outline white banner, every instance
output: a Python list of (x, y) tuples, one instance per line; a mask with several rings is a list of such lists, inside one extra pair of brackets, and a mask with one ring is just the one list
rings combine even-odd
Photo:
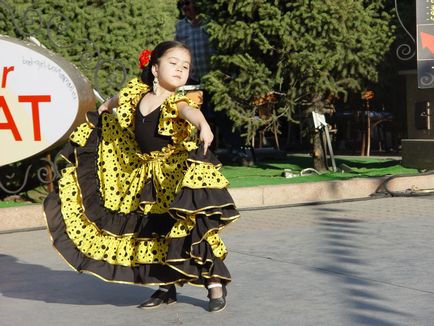
[(95, 108), (95, 99), (90, 85), (86, 78), (71, 64), (59, 56), (47, 50), (29, 43), (4, 36), (0, 36), (0, 142), (1, 146), (0, 159), (0, 166), (21, 160), (49, 149), (56, 146), (65, 140), (73, 128), (84, 120), (84, 113)]

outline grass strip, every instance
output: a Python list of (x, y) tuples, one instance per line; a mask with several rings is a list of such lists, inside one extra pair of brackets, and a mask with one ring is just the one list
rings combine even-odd
[(420, 172), (416, 169), (406, 168), (400, 165), (400, 159), (390, 158), (356, 157), (341, 156), (335, 159), (339, 172), (327, 172), (320, 175), (314, 174), (289, 178), (285, 178), (283, 174), (285, 169), (290, 169), (294, 174), (298, 174), (304, 169), (312, 167), (312, 158), (306, 155), (288, 155), (285, 161), (276, 161), (260, 162), (255, 165), (250, 167), (232, 166), (224, 166), (221, 170), (223, 174), (230, 182), (230, 187), (251, 187), (263, 185), (292, 184), (310, 182), (338, 180), (345, 180), (353, 178), (358, 178), (381, 177), (390, 175), (411, 174), (417, 174)]

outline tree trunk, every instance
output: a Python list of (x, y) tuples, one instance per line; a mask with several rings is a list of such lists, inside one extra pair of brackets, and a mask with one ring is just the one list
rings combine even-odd
[(327, 171), (326, 156), (324, 140), (322, 138), (322, 133), (319, 131), (314, 131), (313, 136), (312, 134), (313, 144), (313, 154), (312, 152), (313, 160), (313, 168), (319, 172), (323, 172)]

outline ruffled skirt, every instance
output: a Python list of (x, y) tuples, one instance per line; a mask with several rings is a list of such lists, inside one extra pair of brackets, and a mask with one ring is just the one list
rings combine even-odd
[(123, 283), (155, 285), (188, 283), (203, 286), (209, 278), (216, 277), (227, 283), (232, 279), (224, 263), (227, 251), (218, 233), (225, 227), (240, 216), (226, 188), (227, 181), (218, 171), (220, 164), (210, 152), (204, 156), (200, 147), (189, 151), (170, 146), (159, 152), (140, 155), (132, 135), (119, 127), (112, 115), (104, 114), (99, 121), (96, 114), (88, 114), (88, 122), (80, 126), (72, 135), (62, 151), (62, 156), (69, 164), (63, 169), (55, 191), (44, 200), (44, 210), (53, 245), (70, 266), (77, 271), (90, 273), (107, 281)]

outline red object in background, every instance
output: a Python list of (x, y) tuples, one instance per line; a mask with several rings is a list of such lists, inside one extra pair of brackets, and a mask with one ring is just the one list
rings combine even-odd
[(421, 38), (422, 48), (428, 48), (429, 51), (433, 54), (434, 54), (434, 36), (430, 34), (423, 32), (420, 33)]

